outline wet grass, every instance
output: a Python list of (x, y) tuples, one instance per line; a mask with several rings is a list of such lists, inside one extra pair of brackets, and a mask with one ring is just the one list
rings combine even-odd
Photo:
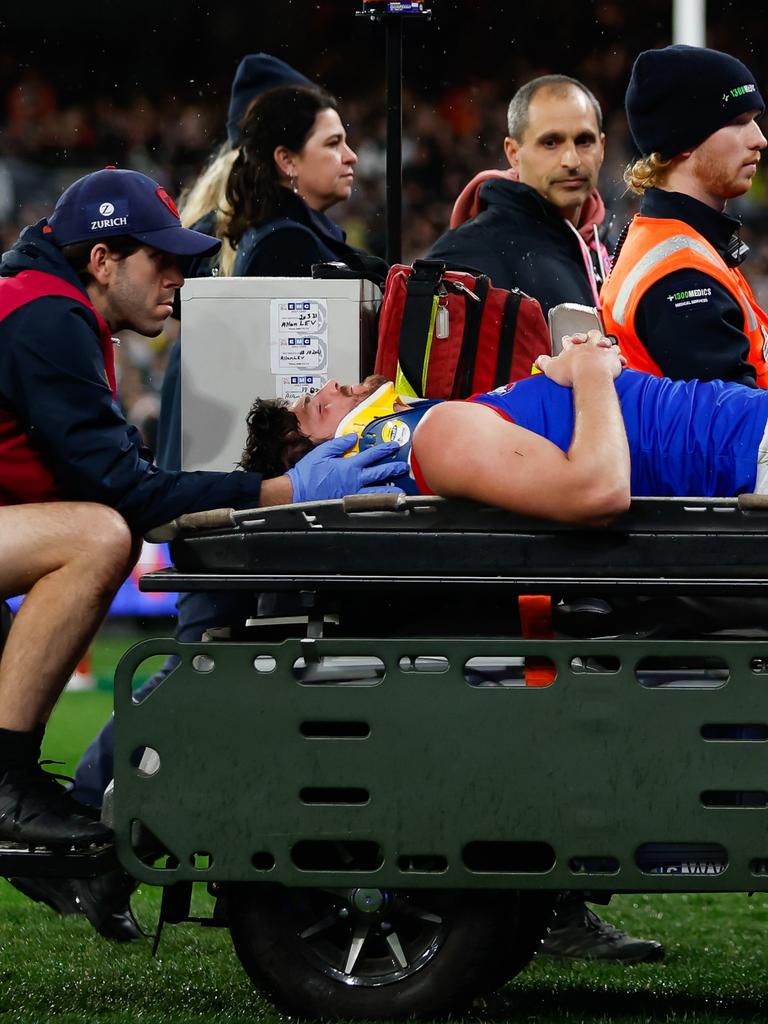
[[(492, 999), (477, 1007), (471, 1020), (523, 1024), (642, 1024), (724, 1024), (768, 1021), (768, 895), (698, 895), (616, 896), (604, 915), (613, 923), (637, 934), (661, 939), (668, 950), (665, 962), (627, 967), (579, 963), (565, 965), (539, 960)], [(285, 1021), (256, 993), (234, 955), (227, 931), (190, 925), (166, 927), (157, 959), (152, 959), (149, 938), (126, 946), (111, 945), (94, 933), (83, 917), (59, 917), (42, 905), (33, 904), (0, 880), (0, 1020), (5, 1024), (83, 1024), (102, 1021), (117, 1024), (241, 1024)], [(111, 709), (111, 695), (102, 691), (66, 694), (46, 735), (45, 755), (65, 760), (71, 770), (80, 752)], [(133, 899), (136, 913), (146, 932), (153, 932), (159, 911), (159, 889), (143, 886)], [(210, 900), (200, 887), (192, 911), (205, 916), (210, 912)]]
[(654, 965), (625, 967), (580, 963), (565, 965), (543, 960), (537, 961), (488, 1005), (486, 1014), (495, 1020), (601, 1024), (611, 1021), (621, 1024), (644, 1024), (648, 1022), (765, 1022), (768, 1018), (768, 895), (740, 895), (678, 894), (615, 897), (603, 914), (613, 923), (635, 934), (662, 940), (668, 952), (664, 961)]
[[(565, 965), (539, 960), (488, 1002), (478, 1006), (471, 1020), (547, 1024), (614, 1024), (766, 1022), (768, 989), (768, 900), (765, 896), (725, 895), (615, 897), (607, 916), (636, 933), (660, 937), (668, 948), (667, 960), (657, 965), (624, 967), (578, 963)], [(236, 959), (227, 931), (187, 925), (165, 927), (158, 958), (152, 960), (150, 939), (119, 947), (100, 939), (82, 918), (59, 918), (43, 906), (31, 904), (4, 882), (0, 882), (0, 1020), (15, 1024), (89, 1022), (144, 1022), (154, 1024), (276, 1022), (284, 1020), (257, 994)], [(158, 890), (143, 886), (134, 898), (135, 911), (146, 931), (154, 929), (159, 905)], [(207, 895), (197, 892), (193, 912), (204, 914), (210, 911)]]

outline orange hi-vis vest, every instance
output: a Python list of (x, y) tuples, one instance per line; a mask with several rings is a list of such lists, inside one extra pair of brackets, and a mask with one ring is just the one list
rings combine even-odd
[[(665, 276), (682, 269), (696, 269), (716, 280), (729, 292), (742, 311), (744, 319), (744, 333), (749, 342), (748, 362), (755, 368), (758, 387), (768, 389), (768, 316), (758, 305), (746, 280), (739, 270), (729, 266), (713, 246), (701, 235), (681, 220), (651, 218), (638, 215), (631, 222), (625, 241), (601, 292), (602, 312), (606, 333), (616, 337), (631, 368), (662, 377), (664, 373), (651, 357), (636, 332), (635, 319), (638, 304), (650, 287)], [(694, 347), (696, 338), (689, 338), (688, 343)], [(690, 295), (692, 302), (700, 296)], [(687, 296), (680, 295), (680, 300), (684, 302)]]

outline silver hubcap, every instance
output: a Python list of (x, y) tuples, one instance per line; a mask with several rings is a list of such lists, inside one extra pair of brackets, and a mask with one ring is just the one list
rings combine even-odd
[(306, 957), (325, 974), (347, 985), (370, 987), (388, 984), (404, 979), (422, 968), (438, 951), (447, 932), (447, 925), (441, 913), (433, 909), (434, 897), (424, 892), (411, 893), (365, 888), (336, 890), (309, 890), (302, 894), (298, 936), (305, 944)]

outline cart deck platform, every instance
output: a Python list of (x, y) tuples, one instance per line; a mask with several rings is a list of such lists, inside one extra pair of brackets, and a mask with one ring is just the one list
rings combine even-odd
[(521, 592), (546, 586), (570, 593), (627, 590), (649, 592), (760, 594), (768, 580), (768, 505), (753, 495), (735, 499), (635, 499), (629, 512), (607, 528), (577, 529), (466, 502), (400, 496), (390, 501), (375, 497), (373, 502), (351, 500), (304, 504), (229, 513), (228, 524), (218, 529), (183, 533), (171, 546), (175, 569), (149, 574), (141, 585), (145, 590), (280, 589), (406, 589), (518, 587)]
[[(581, 888), (635, 891), (768, 889), (768, 641), (750, 636), (663, 640), (622, 638), (527, 640), (499, 628), (505, 593), (587, 594), (600, 600), (622, 594), (734, 594), (757, 602), (768, 578), (768, 515), (733, 501), (643, 500), (610, 529), (578, 531), (440, 499), (405, 499), (397, 511), (355, 511), (338, 503), (234, 514), (232, 526), (179, 537), (172, 548), (176, 569), (144, 576), (143, 589), (289, 589), (304, 593), (307, 629), (277, 642), (262, 638), (257, 627), (245, 641), (184, 644), (155, 639), (133, 649), (121, 663), (116, 684), (116, 811), (120, 857), (138, 877), (161, 883), (182, 880), (275, 881), (294, 886), (386, 886), (431, 888)], [(138, 706), (131, 699), (131, 679), (141, 660), (160, 653), (179, 657), (177, 670)], [(130, 850), (129, 825), (135, 819), (146, 825), (174, 855), (169, 868), (147, 867)], [(403, 636), (396, 610), (401, 599), (411, 617), (436, 603), (450, 618), (445, 629)], [(547, 659), (556, 671), (551, 686), (523, 686), (521, 667), (531, 658)], [(157, 750), (161, 768), (151, 777), (129, 766), (132, 754), (144, 745)], [(334, 607), (342, 609), (334, 633), (323, 627)]]

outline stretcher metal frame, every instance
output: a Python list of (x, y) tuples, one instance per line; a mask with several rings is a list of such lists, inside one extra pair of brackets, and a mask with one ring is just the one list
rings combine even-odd
[[(296, 590), (310, 609), (305, 634), (277, 642), (258, 639), (183, 644), (156, 638), (127, 653), (116, 675), (115, 828), (119, 860), (137, 878), (163, 885), (183, 881), (265, 881), (288, 885), (636, 891), (768, 891), (768, 641), (719, 637), (699, 640), (585, 639), (525, 640), (504, 635), (459, 634), (392, 637), (387, 616), (376, 616), (376, 600), (413, 587), (421, 599), (449, 592), (458, 610), (477, 608), (477, 596), (543, 592), (555, 595), (694, 593), (761, 595), (768, 579), (768, 513), (730, 500), (640, 500), (623, 519), (601, 531), (577, 531), (463, 503), (400, 498), (383, 511), (337, 502), (237, 513), (230, 527), (184, 534), (171, 545), (175, 568), (143, 577), (144, 590)], [(557, 679), (548, 687), (473, 685), (469, 659), (519, 661), (538, 656), (554, 662)], [(159, 654), (179, 657), (177, 669), (141, 704), (132, 702), (132, 679), (141, 662)], [(322, 637), (322, 619), (337, 600), (368, 607), (369, 634), (335, 635)], [(306, 682), (306, 665), (379, 659), (379, 677), (351, 672), (344, 682)], [(643, 668), (653, 658), (700, 668), (684, 686), (643, 684)], [(134, 851), (131, 836), (140, 821), (172, 855), (164, 866), (146, 864)], [(132, 764), (144, 745), (158, 751), (161, 767), (151, 776)]]

